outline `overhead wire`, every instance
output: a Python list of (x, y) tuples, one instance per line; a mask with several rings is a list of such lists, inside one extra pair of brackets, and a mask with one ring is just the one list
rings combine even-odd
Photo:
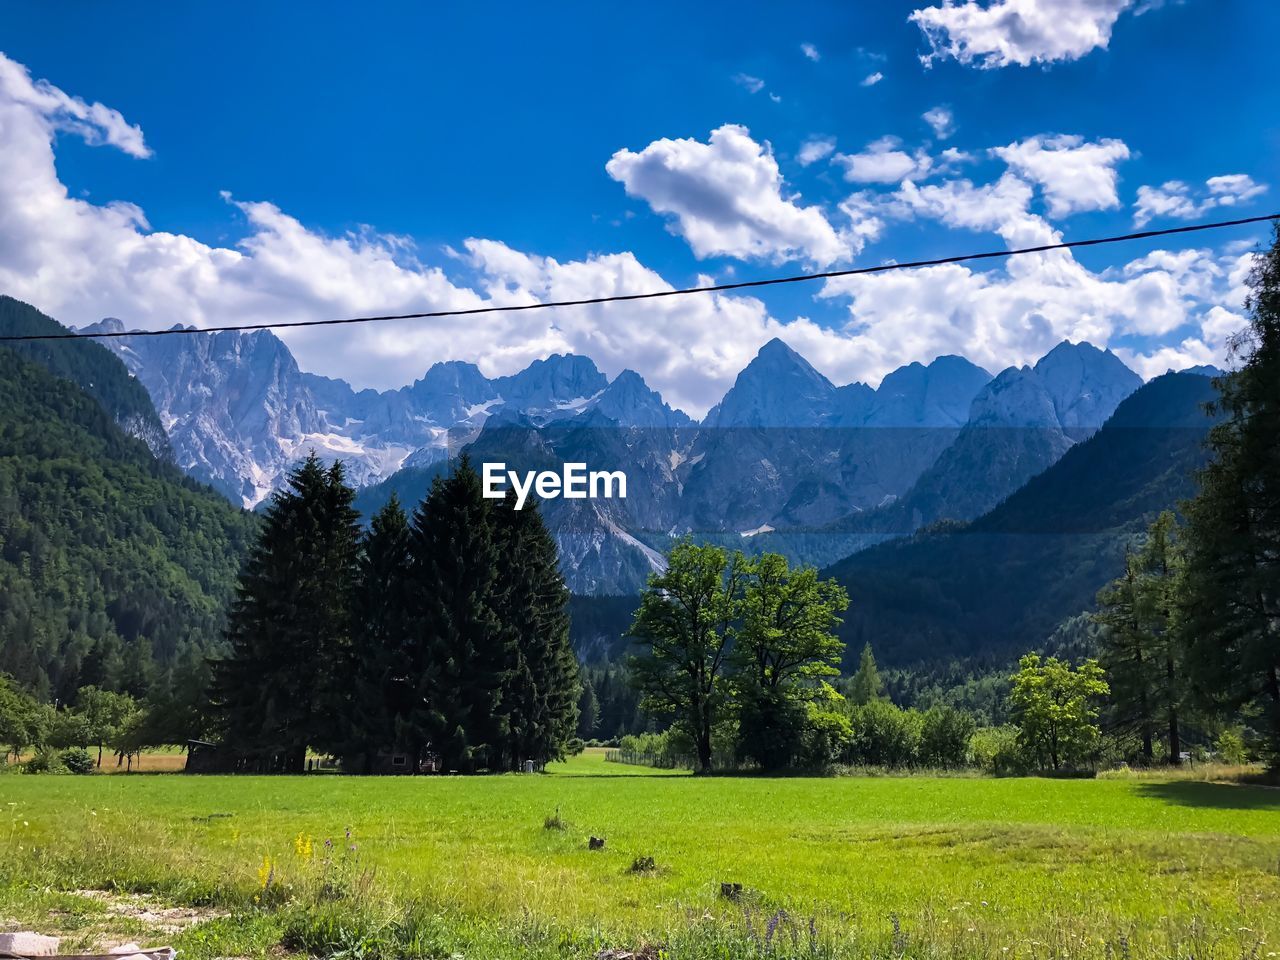
[(1259, 216), (1194, 224), (1109, 236), (1010, 249), (997, 250), (902, 262), (886, 262), (879, 265), (681, 288), (587, 298), (406, 313), (309, 320), (282, 321), (144, 330), (67, 331), (59, 333), (0, 335), (0, 342), (166, 336), (315, 327), (471, 316), (642, 301), (698, 294), (727, 292), (819, 280), (826, 280), (1026, 255), (1177, 235), (1280, 220), (1280, 212)]

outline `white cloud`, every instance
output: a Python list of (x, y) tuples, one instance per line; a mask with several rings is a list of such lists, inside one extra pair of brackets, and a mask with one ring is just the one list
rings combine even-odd
[(809, 166), (829, 156), (835, 149), (835, 138), (815, 137), (804, 142), (796, 157), (801, 166)]
[[(843, 329), (865, 368), (883, 371), (912, 360), (955, 351), (995, 371), (1006, 365), (1032, 362), (1062, 339), (1086, 339), (1102, 347), (1119, 338), (1138, 338), (1152, 346), (1144, 350), (1128, 349), (1121, 356), (1143, 374), (1202, 363), (1225, 363), (1227, 335), (1244, 323), (1236, 312), (1243, 301), (1250, 254), (1231, 248), (1219, 253), (1203, 249), (1188, 251), (1154, 251), (1117, 269), (1096, 273), (1083, 266), (1066, 250), (1011, 258), (995, 269), (977, 269), (958, 264), (908, 271), (846, 277), (826, 281), (820, 297), (848, 301), (848, 322)], [(951, 227), (999, 234), (1012, 247), (1052, 244), (1061, 237), (1044, 218), (1031, 212), (1033, 186), (1009, 170), (996, 181), (981, 185), (958, 179), (922, 186), (908, 181), (890, 194), (863, 191), (848, 198), (841, 208), (869, 223), (874, 216), (886, 219), (929, 218)]]
[(865, 87), (875, 86), (885, 78), (882, 72), (877, 71), (868, 75), (860, 82), (860, 86)]
[(953, 111), (944, 106), (936, 106), (927, 111), (922, 115), (922, 119), (929, 125), (938, 139), (948, 139), (955, 131)]
[(1018, 174), (1040, 185), (1053, 218), (1083, 211), (1111, 209), (1119, 206), (1116, 164), (1128, 158), (1130, 153), (1126, 144), (1116, 138), (1087, 142), (1080, 136), (1060, 135), (1039, 135), (990, 151)]
[(920, 179), (929, 175), (933, 168), (933, 163), (927, 152), (919, 149), (910, 154), (904, 151), (901, 139), (891, 136), (885, 136), (869, 144), (862, 152), (854, 154), (835, 153), (833, 161), (844, 168), (844, 179), (850, 182), (875, 183), (895, 183), (907, 179)]
[(740, 86), (744, 87), (749, 93), (754, 94), (758, 93), (765, 88), (765, 82), (761, 79), (744, 73), (740, 73), (733, 76), (733, 81)]
[(816, 62), (821, 60), (821, 54), (814, 44), (805, 42), (801, 44), (800, 48), (804, 56), (810, 60)]
[(994, 183), (976, 187), (967, 179), (949, 180), (937, 185), (918, 186), (911, 182), (904, 183), (895, 197), (913, 214), (937, 219), (950, 227), (997, 233), (1013, 248), (1045, 245), (1059, 242), (1061, 238), (1044, 219), (1029, 212), (1032, 190), (1027, 183), (1009, 172)]
[(1134, 218), (1135, 225), (1142, 226), (1157, 218), (1166, 217), (1189, 219), (1199, 216), (1217, 207), (1233, 207), (1246, 203), (1267, 191), (1267, 185), (1255, 182), (1247, 174), (1232, 174), (1208, 178), (1203, 189), (1197, 191), (1182, 181), (1168, 181), (1157, 187), (1146, 185), (1138, 187)]
[(987, 68), (1075, 60), (1109, 44), (1113, 26), (1123, 11), (1133, 6), (1134, 0), (990, 0), (985, 4), (976, 0), (944, 0), (942, 5), (914, 10), (908, 18), (920, 28), (931, 48), (921, 59), (926, 65), (951, 57), (963, 64)]
[(713, 131), (706, 143), (692, 139), (658, 139), (640, 151), (618, 150), (605, 166), (610, 176), (624, 185), (628, 195), (645, 200), (655, 211), (675, 216), (671, 229), (684, 238), (699, 258), (722, 255), (779, 262), (800, 258), (822, 266), (847, 257), (851, 251), (817, 206), (800, 206), (797, 198), (784, 195), (784, 183), (769, 145), (757, 143), (743, 126), (725, 125)]
[(24, 66), (0, 54), (0, 96), (11, 103), (29, 108), (49, 130), (61, 130), (74, 133), (92, 145), (111, 145), (135, 157), (144, 158), (151, 156), (140, 127), (127, 123), (120, 113), (97, 102), (91, 104), (78, 97), (71, 96), (43, 80), (33, 81)]
[[(395, 388), (416, 379), (436, 360), (469, 359), (490, 375), (508, 374), (553, 351), (588, 354), (611, 376), (630, 366), (672, 402), (698, 415), (718, 400), (762, 343), (780, 335), (835, 381), (877, 381), (895, 365), (944, 353), (961, 353), (992, 368), (1033, 360), (1066, 335), (1103, 345), (1120, 336), (1149, 338), (1132, 362), (1144, 371), (1165, 362), (1163, 351), (1219, 363), (1225, 338), (1239, 323), (1249, 255), (1232, 247), (1230, 254), (1156, 252), (1113, 272), (1091, 273), (1065, 252), (1018, 258), (993, 271), (960, 266), (847, 278), (825, 284), (821, 297), (849, 305), (847, 323), (834, 328), (802, 317), (781, 321), (751, 296), (697, 295), (572, 309), (280, 331), (304, 369), (346, 379), (358, 387)], [(418, 260), (404, 239), (367, 230), (337, 237), (317, 233), (272, 203), (231, 200), (230, 210), (244, 218), (248, 235), (236, 248), (213, 246), (180, 234), (151, 230), (141, 209), (129, 203), (96, 204), (71, 196), (57, 176), (53, 152), (67, 95), (46, 85), (46, 97), (33, 98), (11, 81), (26, 72), (0, 57), (0, 288), (67, 323), (81, 326), (110, 314), (140, 328), (333, 318), (377, 311), (408, 313), (670, 289), (668, 281), (624, 251), (563, 262), (521, 251), (496, 240), (469, 239), (448, 263), (458, 277)], [(890, 195), (856, 194), (840, 207), (852, 220), (838, 238), (851, 249), (877, 235), (889, 217), (930, 217), (947, 226), (994, 231), (1006, 236), (1052, 229), (1027, 208), (1032, 187), (1011, 173), (993, 183), (904, 184)], [(748, 204), (748, 221), (782, 205), (804, 212), (784, 196), (772, 157), (738, 128), (729, 128), (730, 146), (666, 140), (660, 155), (694, 164), (688, 174), (726, 167), (717, 183)], [(74, 130), (136, 155), (142, 134), (103, 107), (97, 115), (116, 117), (114, 142), (101, 130)], [(713, 190), (700, 216), (729, 202)], [(783, 210), (783, 221), (808, 223)], [(801, 243), (789, 234), (771, 243)]]

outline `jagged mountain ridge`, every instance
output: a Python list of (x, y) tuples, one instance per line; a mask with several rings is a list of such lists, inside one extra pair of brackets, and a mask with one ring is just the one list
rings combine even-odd
[[(903, 533), (940, 516), (974, 517), (1093, 432), (1140, 380), (1110, 353), (1082, 344), (1062, 343), (1032, 368), (1010, 368), (996, 377), (957, 355), (907, 365), (887, 375), (877, 389), (860, 383), (837, 386), (778, 338), (767, 343), (700, 425), (672, 408), (632, 370), (610, 380), (585, 356), (553, 355), (511, 375), (488, 379), (474, 364), (455, 361), (434, 364), (419, 381), (394, 391), (354, 390), (345, 382), (300, 371), (285, 344), (268, 332), (107, 341), (152, 394), (181, 467), (249, 507), (261, 501), (308, 450), (346, 461), (366, 511), (375, 508), (393, 488), (407, 501), (424, 494), (432, 476), (464, 448), (489, 457), (506, 456), (523, 469), (575, 461), (627, 472), (631, 482), (626, 501), (547, 504), (572, 588), (591, 594), (635, 590), (671, 538), (687, 534), (814, 559), (837, 559), (794, 548), (787, 538), (835, 528), (843, 532), (892, 515)], [(1040, 424), (1039, 443), (999, 450), (1006, 426)], [(857, 549), (882, 537), (826, 540), (827, 549)], [(123, 329), (119, 321), (104, 321), (96, 328)]]

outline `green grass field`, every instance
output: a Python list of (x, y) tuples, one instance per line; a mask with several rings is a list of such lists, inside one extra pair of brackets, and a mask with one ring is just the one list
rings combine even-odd
[[(191, 956), (263, 956), (279, 944), (316, 954), (428, 956), (591, 956), (601, 949), (663, 945), (670, 956), (1120, 956), (1269, 957), (1280, 951), (1280, 790), (1259, 786), (1151, 779), (1070, 780), (901, 777), (824, 779), (704, 778), (612, 764), (594, 751), (541, 775), (485, 778), (209, 777), (174, 776), (0, 777), (0, 810), (5, 810), (0, 921), (53, 925), (88, 942), (117, 933), (146, 935), (145, 922), (116, 915), (70, 890), (105, 889), (150, 893), (166, 904), (203, 904), (231, 914), (172, 936)], [(722, 881), (744, 885), (741, 903), (719, 897)], [(604, 851), (587, 850), (588, 835), (608, 838)], [(632, 871), (634, 861), (652, 856), (655, 870)], [(544, 825), (558, 811), (565, 830)]]

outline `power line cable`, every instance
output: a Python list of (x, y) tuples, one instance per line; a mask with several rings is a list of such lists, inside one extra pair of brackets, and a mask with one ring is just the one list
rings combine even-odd
[(78, 332), (0, 336), (0, 342), (78, 339), (101, 339), (142, 336), (157, 336), (314, 327), (467, 316), (638, 301), (704, 293), (713, 293), (879, 273), (1079, 248), (1280, 220), (1280, 213), (1253, 217), (1195, 224), (1171, 228), (1013, 249), (992, 251), (842, 270), (819, 272), (695, 287), (591, 298), (411, 313), (316, 320), (286, 321), (204, 327), (179, 327), (157, 330)]

